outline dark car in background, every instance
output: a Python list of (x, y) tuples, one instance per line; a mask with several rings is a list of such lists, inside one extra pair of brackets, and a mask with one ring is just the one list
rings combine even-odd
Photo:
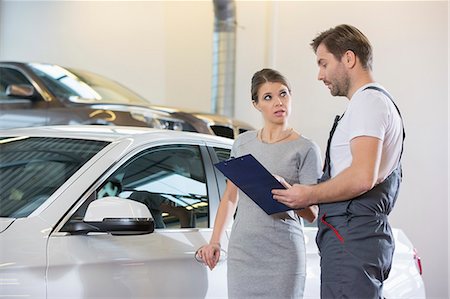
[(219, 115), (213, 114), (192, 112), (179, 109), (153, 105), (148, 101), (122, 85), (105, 77), (86, 71), (63, 67), (58, 65), (39, 63), (0, 62), (0, 129), (37, 126), (74, 124), (113, 125), (136, 126), (185, 131), (196, 132), (232, 138), (243, 132), (253, 129), (250, 125), (240, 121)]

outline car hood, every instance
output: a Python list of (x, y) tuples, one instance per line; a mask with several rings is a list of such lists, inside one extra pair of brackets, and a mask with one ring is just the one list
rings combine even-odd
[(237, 120), (235, 119), (220, 115), (216, 114), (203, 113), (199, 112), (194, 112), (193, 114), (198, 118), (202, 119), (207, 122), (211, 123), (222, 124), (227, 124), (231, 126), (235, 126), (249, 130), (253, 130), (254, 128), (250, 125), (242, 121)]
[(170, 118), (173, 117), (187, 121), (196, 128), (196, 131), (200, 133), (211, 134), (207, 127), (217, 125), (231, 127), (236, 127), (247, 130), (255, 130), (252, 126), (247, 123), (222, 115), (202, 112), (189, 111), (188, 109), (182, 109), (166, 106), (153, 105), (141, 106), (109, 104), (95, 104), (95, 108), (98, 109), (108, 110), (109, 109), (129, 111), (130, 110), (147, 110), (152, 113), (158, 115)]
[(15, 220), (15, 218), (0, 218), (0, 233), (1, 233), (7, 229)]
[(165, 115), (169, 115), (171, 111), (160, 109), (156, 109), (151, 105), (142, 106), (140, 105), (127, 104), (107, 103), (93, 103), (91, 107), (95, 109), (111, 110), (122, 111), (129, 111), (135, 109), (144, 109), (154, 113)]
[(170, 113), (188, 113), (194, 116), (199, 119), (201, 119), (206, 122), (212, 124), (219, 124), (232, 126), (236, 126), (250, 130), (254, 129), (252, 126), (245, 122), (222, 115), (203, 112), (199, 112), (187, 109), (179, 109), (174, 107), (154, 105), (150, 105), (151, 108), (160, 111)]
[(190, 113), (193, 112), (186, 109), (181, 109), (174, 107), (164, 106), (149, 104), (149, 106), (152, 110), (153, 109), (164, 112), (171, 113), (177, 112), (181, 112), (181, 111)]

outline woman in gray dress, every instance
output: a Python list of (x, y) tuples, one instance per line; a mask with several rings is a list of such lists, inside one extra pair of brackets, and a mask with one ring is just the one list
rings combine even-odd
[[(302, 217), (311, 222), (317, 217), (317, 207), (313, 206), (299, 211), (291, 211), (268, 215), (229, 180), (219, 206), (210, 243), (198, 249), (198, 254), (212, 271), (220, 258), (220, 241), (232, 216), (236, 212), (228, 247), (228, 298), (266, 298), (270, 299), (293, 298), (302, 298), (306, 273), (306, 256)], [(291, 89), (286, 79), (277, 71), (270, 69), (264, 69), (254, 74), (251, 87), (252, 101), (255, 108), (260, 111), (264, 120), (264, 126), (260, 130), (243, 133), (235, 140), (231, 153), (233, 157), (251, 154), (265, 166), (270, 172), (283, 178), (288, 183), (315, 184), (321, 175), (321, 165), (320, 152), (316, 144), (298, 133), (288, 126), (288, 119), (291, 109)]]

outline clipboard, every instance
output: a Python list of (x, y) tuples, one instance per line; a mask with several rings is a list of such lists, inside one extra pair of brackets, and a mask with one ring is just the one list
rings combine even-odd
[(214, 164), (216, 168), (220, 171), (248, 196), (261, 208), (269, 215), (290, 210), (293, 209), (274, 200), (271, 191), (273, 189), (286, 189), (255, 157), (249, 154), (243, 156), (231, 159)]

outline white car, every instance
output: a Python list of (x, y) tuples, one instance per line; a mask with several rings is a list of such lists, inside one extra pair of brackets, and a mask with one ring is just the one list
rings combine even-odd
[[(208, 135), (127, 127), (93, 126), (62, 126), (8, 130), (0, 133), (0, 297), (58, 298), (227, 298), (226, 277), (226, 251), (230, 230), (222, 241), (224, 250), (220, 264), (212, 271), (195, 259), (195, 250), (209, 241), (220, 197), (225, 187), (225, 178), (214, 168), (213, 164), (228, 158), (233, 140)], [(401, 230), (395, 229), (396, 249), (392, 271), (385, 287), (385, 298), (425, 298), (425, 292), (413, 247)], [(320, 272), (318, 251), (314, 240), (317, 228), (305, 226), (307, 249), (307, 277), (305, 298), (319, 298)]]

